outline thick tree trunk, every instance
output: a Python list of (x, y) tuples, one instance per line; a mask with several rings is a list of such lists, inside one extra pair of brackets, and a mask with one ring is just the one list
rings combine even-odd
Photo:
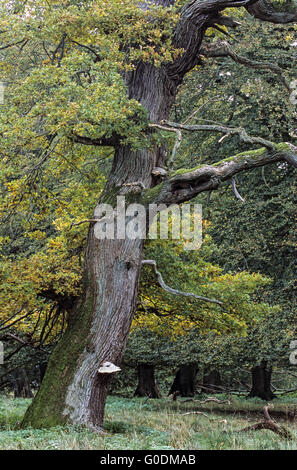
[(155, 379), (155, 369), (153, 365), (147, 364), (138, 364), (138, 385), (134, 395), (135, 396), (141, 397), (160, 398), (161, 396), (157, 383)]
[(267, 361), (262, 361), (260, 365), (253, 368), (251, 372), (252, 374), (252, 388), (248, 396), (249, 397), (256, 397), (260, 398), (264, 400), (272, 400), (275, 396), (271, 389), (271, 381), (272, 367), (267, 368)]
[(217, 370), (212, 370), (210, 371), (206, 371), (204, 372), (203, 381), (203, 391), (206, 393), (218, 393), (222, 390), (220, 388), (222, 384), (220, 374)]
[[(90, 225), (85, 254), (85, 270), (83, 295), (71, 313), (67, 331), (51, 356), (42, 384), (23, 421), (22, 426), (47, 427), (62, 424), (66, 422), (82, 424), (94, 429), (101, 429), (103, 422), (105, 404), (111, 374), (98, 374), (98, 368), (102, 362), (107, 361), (119, 365), (123, 356), (136, 304), (139, 274), (141, 269), (143, 240), (139, 239), (133, 240), (129, 239), (99, 240), (94, 236), (94, 225)], [(110, 176), (99, 202), (116, 206), (116, 196), (128, 194), (129, 202), (137, 201), (137, 196), (126, 184), (136, 182), (147, 188), (151, 188), (155, 183), (152, 178), (152, 171), (155, 166), (162, 166), (165, 155), (157, 147), (135, 151), (123, 146), (118, 146), (115, 150), (114, 161)], [(162, 68), (155, 68), (149, 64), (140, 64), (136, 71), (126, 78), (130, 95), (142, 103), (149, 111), (150, 120), (167, 119), (175, 95), (176, 89), (166, 77)]]
[(193, 396), (195, 393), (195, 380), (198, 370), (197, 365), (193, 364), (187, 364), (185, 365), (181, 365), (177, 373), (173, 383), (169, 392), (169, 395), (176, 393), (184, 397)]
[(73, 311), (67, 331), (51, 356), (43, 382), (35, 399), (25, 415), (23, 424), (38, 427), (50, 426), (68, 421), (87, 425), (98, 429), (102, 426), (105, 402), (111, 374), (98, 374), (98, 368), (103, 362), (109, 361), (117, 365), (120, 364), (125, 347), (136, 302), (137, 286), (141, 260), (142, 240), (97, 240), (94, 236), (94, 230), (90, 228), (86, 257), (87, 268), (83, 297)]

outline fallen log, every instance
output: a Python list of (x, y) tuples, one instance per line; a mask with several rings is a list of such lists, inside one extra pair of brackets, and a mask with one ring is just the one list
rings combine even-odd
[(237, 432), (246, 432), (254, 430), (268, 429), (286, 439), (291, 440), (294, 438), (291, 432), (285, 427), (278, 424), (270, 417), (269, 413), (269, 409), (273, 409), (273, 404), (268, 404), (263, 408), (264, 420), (254, 424), (255, 425), (248, 426), (240, 430), (236, 431)]
[(182, 400), (181, 403), (191, 402), (200, 403), (198, 404), (203, 404), (207, 403), (212, 402), (219, 404), (231, 404), (231, 400), (227, 399), (225, 400), (221, 400), (217, 398), (213, 397), (209, 397), (204, 400), (200, 401), (201, 400), (196, 400), (192, 398), (186, 399), (187, 400)]

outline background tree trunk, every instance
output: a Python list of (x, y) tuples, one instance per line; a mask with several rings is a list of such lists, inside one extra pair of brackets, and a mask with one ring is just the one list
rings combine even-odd
[(247, 397), (256, 397), (261, 398), (264, 400), (270, 400), (276, 397), (273, 393), (271, 389), (271, 381), (272, 367), (267, 368), (267, 361), (262, 361), (260, 365), (253, 368), (251, 372), (252, 374), (252, 387), (251, 391)]
[(185, 365), (181, 365), (177, 373), (173, 383), (169, 392), (169, 395), (178, 392), (181, 396), (186, 397), (195, 395), (195, 380), (198, 370), (197, 365), (193, 364), (187, 364)]
[(219, 371), (215, 370), (210, 370), (212, 371), (204, 371), (203, 382), (203, 387), (206, 387), (202, 389), (205, 393), (218, 393), (222, 390), (220, 388), (222, 384), (220, 375)]
[(33, 396), (28, 375), (26, 369), (24, 368), (18, 368), (13, 371), (11, 375), (12, 377), (12, 381), (14, 389), (14, 397), (17, 398), (21, 397), (22, 398), (32, 398)]
[(138, 364), (138, 385), (134, 395), (135, 396), (141, 397), (160, 398), (161, 396), (157, 383), (155, 379), (155, 366), (148, 364)]
[(39, 375), (40, 385), (42, 382), (43, 378), (44, 378), (47, 366), (48, 363), (46, 362), (42, 362), (44, 363), (40, 363), (38, 364), (39, 370)]

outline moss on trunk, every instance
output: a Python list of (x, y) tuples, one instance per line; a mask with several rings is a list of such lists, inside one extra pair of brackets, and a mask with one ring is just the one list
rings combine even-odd
[(90, 283), (86, 282), (85, 297), (84, 301), (81, 306), (78, 306), (77, 317), (71, 321), (65, 333), (54, 350), (50, 358), (45, 375), (40, 388), (36, 396), (27, 411), (22, 422), (21, 427), (26, 427), (31, 426), (35, 428), (42, 428), (65, 424), (67, 422), (67, 418), (63, 413), (65, 406), (65, 400), (68, 388), (72, 381), (80, 355), (87, 346), (92, 318), (94, 299), (94, 293)]

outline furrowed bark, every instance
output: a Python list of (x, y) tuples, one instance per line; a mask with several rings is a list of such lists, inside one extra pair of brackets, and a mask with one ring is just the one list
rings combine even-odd
[[(94, 235), (94, 223), (89, 230), (85, 259), (86, 264), (85, 269), (84, 294), (71, 313), (67, 331), (51, 356), (41, 388), (25, 416), (22, 426), (46, 427), (68, 422), (82, 424), (94, 429), (101, 430), (108, 387), (111, 378), (110, 374), (98, 374), (98, 368), (102, 362), (107, 361), (119, 365), (124, 352), (134, 310), (136, 305), (138, 278), (141, 265), (142, 240), (97, 240)], [(110, 194), (107, 190), (107, 199), (110, 203)], [(124, 152), (120, 151), (120, 160)]]

